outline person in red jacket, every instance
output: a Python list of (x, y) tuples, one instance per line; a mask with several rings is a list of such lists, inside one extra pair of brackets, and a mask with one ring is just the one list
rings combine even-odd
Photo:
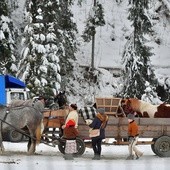
[(78, 135), (78, 131), (75, 127), (76, 123), (75, 123), (74, 119), (70, 119), (66, 124), (64, 130), (64, 138), (66, 138), (65, 153), (65, 157), (64, 155), (65, 160), (73, 160), (73, 154), (76, 153), (77, 153), (77, 149), (76, 138)]
[(140, 159), (138, 158), (140, 157), (144, 154), (142, 152), (137, 149), (136, 145), (139, 138), (139, 135), (138, 126), (134, 119), (135, 115), (133, 114), (128, 114), (127, 116), (129, 124), (128, 125), (128, 132), (129, 146), (128, 144), (129, 156), (125, 159), (129, 160), (133, 160), (135, 157), (136, 154), (136, 159)]

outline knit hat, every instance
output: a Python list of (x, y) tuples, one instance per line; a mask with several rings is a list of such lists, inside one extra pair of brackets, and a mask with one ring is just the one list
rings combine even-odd
[(103, 108), (99, 108), (95, 111), (97, 111), (97, 113), (104, 114), (105, 113), (105, 109)]
[(75, 121), (72, 119), (71, 119), (66, 123), (66, 127), (76, 126), (75, 125)]
[(134, 120), (134, 116), (135, 118), (134, 114), (128, 114), (127, 117), (129, 119)]
[(75, 110), (77, 110), (77, 106), (78, 105), (74, 104), (69, 105)]

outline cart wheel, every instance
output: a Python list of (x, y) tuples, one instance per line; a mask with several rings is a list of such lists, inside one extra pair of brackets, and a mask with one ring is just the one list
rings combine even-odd
[(58, 148), (61, 153), (64, 154), (65, 152), (65, 138), (64, 140), (62, 136), (60, 141), (59, 139), (59, 141)]
[(78, 152), (74, 155), (82, 155), (85, 151), (85, 145), (84, 141), (80, 138), (76, 138), (77, 148)]
[(155, 144), (155, 140), (156, 142), (157, 138), (153, 138), (152, 140), (154, 143), (154, 144), (151, 144), (151, 148), (154, 153), (155, 153), (156, 155), (154, 146)]
[(10, 130), (8, 133), (8, 137), (9, 141), (14, 142), (19, 142), (23, 140), (23, 134), (22, 134), (15, 130)]
[[(76, 138), (77, 148), (78, 152), (74, 155), (77, 156), (78, 155), (82, 155), (85, 151), (85, 145), (84, 141), (80, 138)], [(59, 151), (64, 154), (65, 152), (65, 139), (62, 139), (62, 137), (58, 145), (58, 147)]]
[(170, 137), (168, 136), (162, 136), (157, 139), (156, 140), (154, 144), (154, 149), (156, 154), (161, 157), (170, 157)]

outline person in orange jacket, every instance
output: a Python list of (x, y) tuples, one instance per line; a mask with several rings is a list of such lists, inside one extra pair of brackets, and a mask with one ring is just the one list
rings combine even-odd
[(135, 115), (133, 114), (128, 114), (127, 116), (129, 124), (128, 125), (128, 132), (129, 146), (128, 144), (129, 156), (125, 159), (129, 160), (133, 160), (135, 157), (136, 154), (136, 159), (140, 159), (138, 158), (140, 157), (144, 154), (142, 152), (137, 149), (136, 145), (139, 138), (139, 133), (138, 126), (134, 119), (135, 117)]

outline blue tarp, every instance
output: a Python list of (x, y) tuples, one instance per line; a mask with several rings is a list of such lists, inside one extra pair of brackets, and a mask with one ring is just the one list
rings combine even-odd
[(5, 87), (8, 88), (25, 88), (26, 87), (25, 83), (18, 79), (14, 77), (9, 75), (5, 75), (5, 80), (6, 84)]
[(1, 76), (0, 74), (0, 105), (5, 105), (6, 103), (6, 98), (5, 85), (5, 80), (4, 76)]
[(0, 75), (0, 104), (2, 105), (6, 105), (6, 93), (5, 88), (24, 88), (26, 87), (25, 83), (18, 79), (12, 76), (8, 75)]

